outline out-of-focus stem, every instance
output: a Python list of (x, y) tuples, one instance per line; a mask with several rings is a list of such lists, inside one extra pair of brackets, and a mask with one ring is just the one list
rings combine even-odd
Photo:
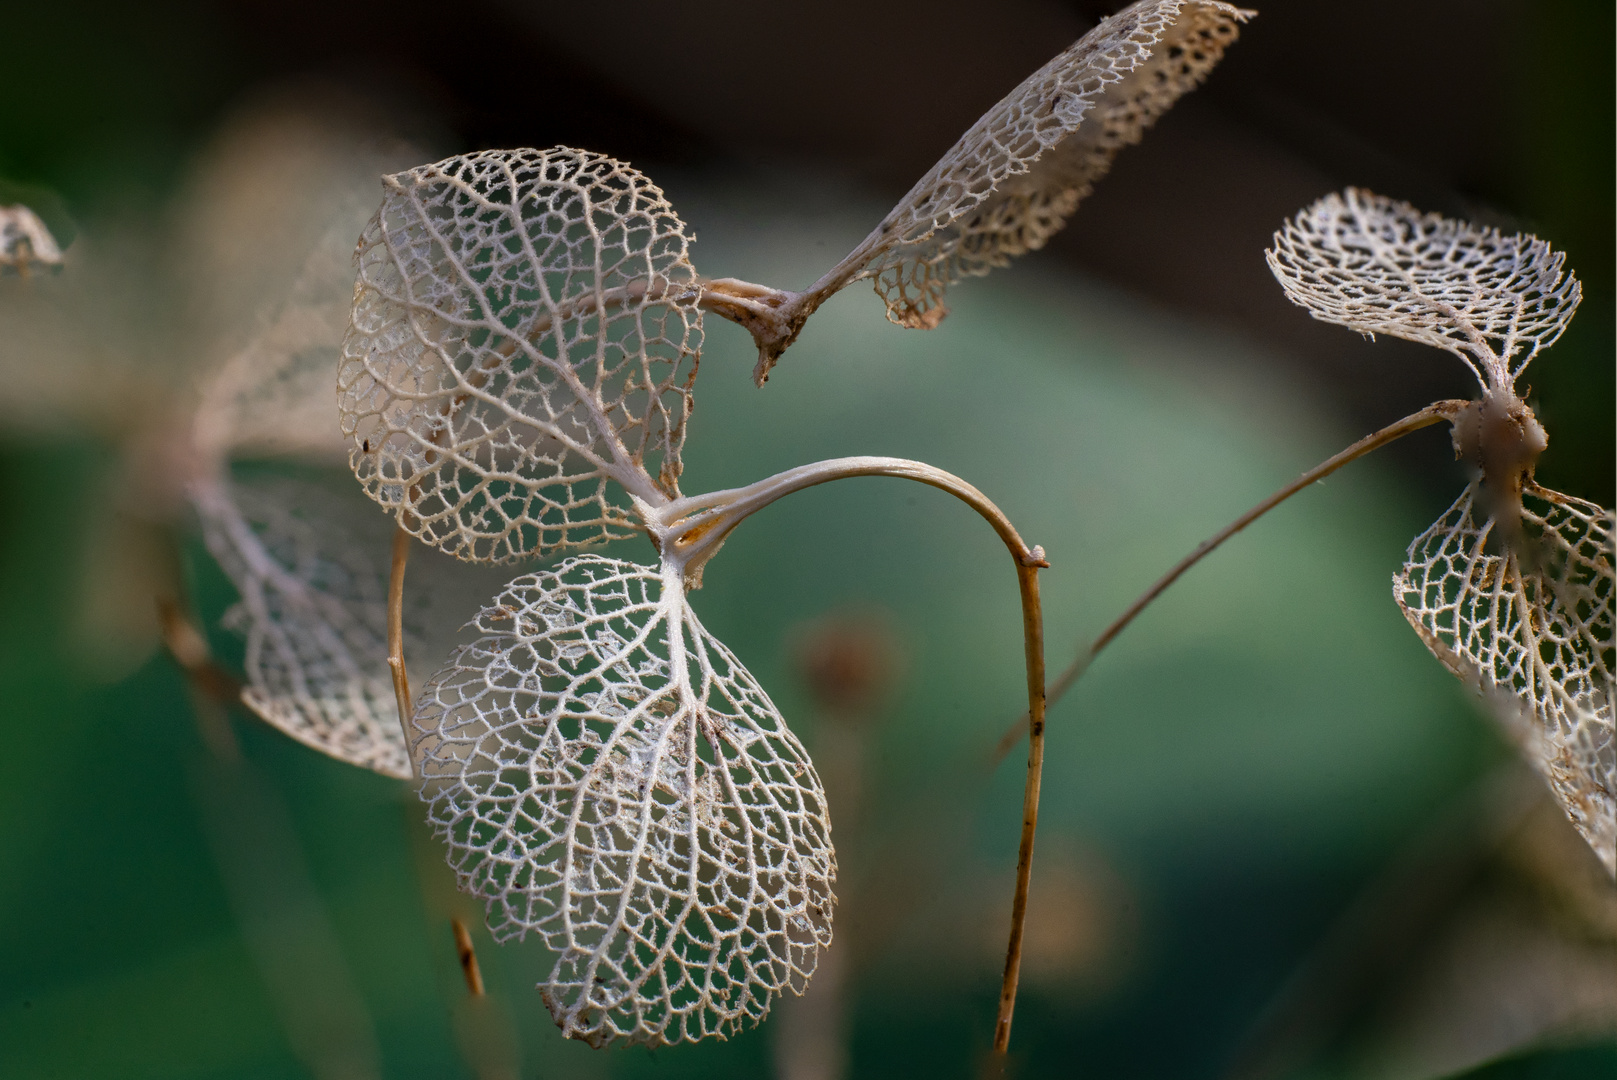
[[(1453, 399), (1439, 401), (1368, 436), (1317, 466), (1265, 499), (1198, 546), (1146, 590), (1055, 678), (1047, 689), (1047, 702), (1057, 702), (1085, 672), (1099, 652), (1109, 644), (1152, 602), (1194, 565), (1228, 539), (1301, 490), (1330, 475), (1352, 461), (1415, 431), (1443, 421), (1452, 421), (1470, 402)], [(1028, 717), (1024, 715), (1008, 727), (994, 751), (992, 762), (997, 766), (1020, 738)]]
[(473, 944), (467, 926), (460, 917), (452, 915), (451, 924), (456, 946), (457, 954), (469, 994), (476, 999), (485, 996), (485, 987)]

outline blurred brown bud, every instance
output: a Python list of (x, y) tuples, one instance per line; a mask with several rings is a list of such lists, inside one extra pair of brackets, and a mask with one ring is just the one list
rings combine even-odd
[(793, 651), (793, 664), (818, 706), (826, 712), (844, 717), (867, 717), (874, 712), (899, 677), (903, 666), (899, 642), (889, 614), (878, 611), (851, 611), (831, 614), (802, 626)]

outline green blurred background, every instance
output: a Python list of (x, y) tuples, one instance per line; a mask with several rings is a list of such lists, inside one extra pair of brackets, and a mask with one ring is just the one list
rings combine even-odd
[[(819, 457), (864, 453), (915, 457), (966, 476), (1050, 553), (1045, 606), (1054, 668), (1194, 543), (1317, 460), (1436, 397), (1470, 395), (1463, 368), (1441, 353), (1315, 324), (1283, 301), (1260, 252), (1284, 216), (1346, 182), (1544, 236), (1567, 252), (1586, 294), (1571, 331), (1528, 375), (1551, 441), (1539, 479), (1609, 506), (1613, 501), (1613, 14), (1610, 4), (1374, 2), (1347, 7), (1292, 3), (1266, 6), (1211, 80), (1129, 152), (1048, 252), (951, 292), (952, 315), (933, 333), (897, 331), (862, 287), (827, 304), (762, 392), (750, 385), (751, 344), (738, 328), (711, 320), (686, 452), (686, 492), (734, 486)], [(1442, 430), (1427, 431), (1305, 493), (1208, 560), (1136, 623), (1053, 712), (1028, 970), (1010, 1062), (1019, 1077), (1421, 1076), (1598, 1077), (1617, 1071), (1610, 997), (1567, 1004), (1554, 988), (1614, 956), (1607, 895), (1578, 893), (1522, 851), (1555, 850), (1566, 834), (1456, 682), (1418, 644), (1388, 594), (1404, 549), (1464, 484)], [(776, 1069), (778, 1017), (726, 1045), (598, 1052), (560, 1040), (531, 987), (549, 965), (537, 947), (498, 947), (474, 928), (491, 1004), (467, 1004), (448, 927), (448, 877), (407, 788), (319, 757), (237, 711), (240, 763), (222, 763), (204, 748), (185, 677), (164, 654), (97, 650), (82, 635), (88, 555), (135, 457), (110, 406), (29, 398), (65, 361), (45, 344), (6, 371), (0, 467), (0, 1075), (26, 1077), (474, 1076), (478, 1045), (509, 1047), (523, 1077), (762, 1076)], [(10, 4), (0, 98), (0, 201), (29, 200), (63, 237), (117, 237), (138, 274), (147, 238), (185, 221), (197, 155), (266, 101), (330, 101), (434, 157), (469, 148), (571, 143), (630, 160), (660, 183), (696, 235), (700, 271), (799, 288), (845, 252), (974, 117), (1108, 9), (1091, 3), (884, 5), (555, 6), (482, 0), (468, 4)], [(849, 1076), (975, 1076), (989, 1042), (1015, 852), (1022, 770), (988, 763), (1022, 686), (1014, 579), (1001, 546), (970, 512), (931, 490), (872, 478), (810, 489), (749, 520), (712, 564), (694, 607), (769, 690), (812, 751), (851, 760), (859, 812), (837, 823)], [(888, 684), (851, 723), (817, 698), (801, 657), (831, 618), (874, 629), (894, 656)], [(181, 527), (182, 576), (210, 629), (234, 595), (197, 540)], [(110, 297), (83, 320), (184, 321), (188, 300)], [(1501, 1025), (1545, 977), (1541, 1026), (1512, 1043)], [(160, 369), (183, 332), (159, 329), (137, 356)], [(185, 284), (187, 269), (153, 241), (153, 278)], [(212, 631), (217, 654), (239, 665), (240, 642)], [(353, 1061), (331, 1048), (361, 1031)]]

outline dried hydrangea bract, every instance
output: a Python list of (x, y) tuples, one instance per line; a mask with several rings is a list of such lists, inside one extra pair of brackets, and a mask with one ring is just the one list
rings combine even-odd
[(193, 440), (199, 453), (211, 459), (245, 456), (294, 457), (323, 463), (341, 460), (347, 448), (332, 406), (332, 374), (337, 368), (337, 350), (347, 328), (353, 285), (353, 270), (349, 260), (355, 225), (345, 216), (328, 229), (305, 260), (285, 299), (251, 339), (213, 372), (205, 384), (193, 426)]
[(338, 400), (355, 472), (373, 499), (402, 511), (399, 521), (429, 543), (466, 559), (499, 561), (628, 535), (642, 526), (612, 481), (631, 497), (654, 507), (678, 495), (680, 452), (701, 339), (700, 295), (683, 225), (658, 188), (633, 168), (604, 156), (560, 147), (550, 150), (489, 151), (450, 159), (384, 178), (384, 202), (360, 239), (351, 326), (342, 346)]
[(751, 330), (760, 351), (754, 379), (761, 386), (783, 351), (793, 343), (807, 318), (832, 294), (854, 281), (873, 277), (890, 321), (909, 328), (933, 328), (946, 316), (942, 296), (951, 282), (1007, 265), (1015, 256), (1041, 248), (1066, 222), (1123, 147), (1134, 144), (1177, 99), (1200, 83), (1238, 35), (1239, 24), (1256, 13), (1211, 0), (1143, 0), (1108, 18), (1029, 77), (975, 123), (860, 244), (807, 290), (789, 294), (725, 278), (710, 283), (707, 306)]
[(226, 615), (225, 624), (246, 636), (244, 704), (271, 725), (303, 743), (340, 760), (401, 779), (413, 777), (387, 667), (386, 569), (369, 556), (387, 549), (341, 529), (332, 513), (310, 512), (310, 507), (331, 508), (308, 486), (282, 480), (274, 484), (198, 484), (193, 489), (193, 502), (201, 518), (206, 544), (239, 592), (240, 600)]
[(1239, 23), (1253, 14), (1223, 3), (1175, 0), (1143, 0), (1110, 17), (1031, 76), (979, 120), (886, 217), (870, 241), (873, 257), (859, 276), (873, 276), (892, 322), (911, 328), (932, 328), (946, 315), (942, 295), (951, 282), (1008, 265), (1012, 258), (1040, 248), (1061, 228), (1122, 148), (1136, 143), (1173, 103), (1203, 80), (1237, 36)]
[(1580, 286), (1564, 268), (1564, 256), (1533, 236), (1500, 234), (1358, 189), (1324, 197), (1285, 224), (1267, 255), (1270, 267), (1292, 301), (1319, 319), (1371, 334), (1385, 333), (1446, 349), (1465, 361), (1481, 383), (1482, 397), (1454, 415), (1455, 450), (1477, 473), (1455, 505), (1411, 544), (1404, 567), (1394, 577), (1394, 595), (1412, 626), (1439, 660), (1481, 692), (1510, 736), (1545, 777), (1568, 815), (1613, 875), (1617, 876), (1617, 764), (1613, 716), (1613, 513), (1535, 484), (1532, 474), (1548, 436), (1514, 386), (1529, 362), (1562, 333), (1581, 299)]
[(537, 933), (557, 956), (541, 995), (564, 1034), (600, 1046), (617, 1040), (655, 1045), (731, 1034), (765, 1016), (776, 991), (803, 989), (830, 937), (835, 865), (822, 786), (805, 752), (761, 688), (728, 650), (704, 630), (687, 604), (682, 574), (585, 554), (512, 582), (476, 620), (482, 638), (463, 648), (423, 687), (414, 713), (415, 746), (431, 820), (447, 843), (462, 888), (486, 898), (490, 929), (500, 941)]
[(1487, 548), (1495, 520), (1478, 512), (1475, 483), (1436, 523), (1412, 543), (1404, 568), (1394, 577), (1394, 593), (1409, 622), (1454, 674), (1485, 690), (1508, 734), (1538, 766), (1575, 825), (1611, 872), (1617, 876), (1617, 744), (1614, 740), (1610, 694), (1613, 683), (1613, 513), (1593, 504), (1540, 488), (1529, 489), (1523, 504), (1524, 537), (1535, 557), (1527, 570), (1515, 552), (1491, 553)]
[(1466, 362), (1486, 389), (1510, 389), (1535, 354), (1558, 339), (1581, 299), (1580, 285), (1564, 268), (1564, 255), (1539, 238), (1523, 234), (1509, 236), (1462, 221), (1421, 213), (1409, 204), (1351, 188), (1319, 200), (1282, 226), (1266, 259), (1289, 298), (1320, 320), (1371, 334), (1384, 333), (1448, 350)]
[(59, 270), (63, 262), (63, 256), (58, 244), (44, 223), (33, 210), (23, 204), (0, 207), (0, 269), (25, 277), (35, 270)]

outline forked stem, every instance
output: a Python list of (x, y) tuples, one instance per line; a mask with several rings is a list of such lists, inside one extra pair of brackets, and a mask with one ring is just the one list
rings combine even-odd
[(688, 584), (698, 582), (705, 564), (744, 518), (787, 494), (829, 481), (858, 476), (886, 476), (912, 480), (944, 490), (962, 500), (987, 521), (1004, 542), (1015, 563), (1021, 603), (1028, 701), (1027, 721), (1030, 745), (1010, 933), (994, 1035), (994, 1051), (1003, 1056), (1008, 1045), (1018, 984), (1043, 766), (1046, 692), (1042, 615), (1038, 571), (1048, 565), (1041, 547), (1028, 547), (1005, 514), (978, 489), (953, 474), (922, 462), (889, 457), (847, 457), (794, 468), (745, 487), (686, 498), (660, 507), (639, 507), (665, 562), (681, 569)]
[(393, 535), (387, 610), (388, 661), (397, 703), (401, 728), (407, 752), (410, 744), (410, 720), (412, 699), (403, 652), (403, 636), (402, 623), (404, 582), (412, 535), (399, 523)]
[[(1352, 461), (1415, 431), (1443, 421), (1452, 421), (1471, 402), (1455, 399), (1436, 402), (1366, 437), (1312, 469), (1256, 505), (1188, 554), (1144, 592), (1056, 677), (1046, 691), (1046, 703), (1059, 700), (1086, 671), (1100, 651), (1113, 641), (1139, 614), (1189, 569), (1228, 539), (1301, 490), (1327, 477)], [(997, 766), (1020, 737), (1025, 716), (1009, 726), (995, 748), (992, 763)]]

